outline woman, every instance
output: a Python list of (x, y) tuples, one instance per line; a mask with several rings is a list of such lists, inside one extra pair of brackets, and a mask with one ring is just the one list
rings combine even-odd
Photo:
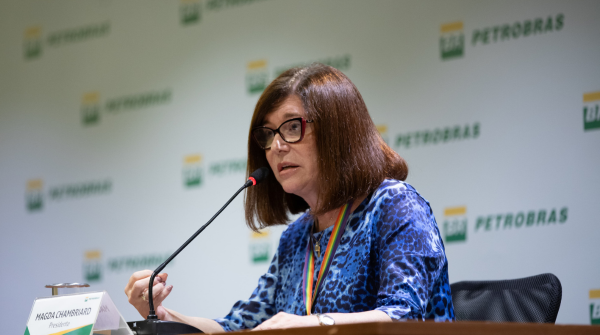
[[(442, 241), (429, 203), (421, 197), (413, 187), (404, 183), (408, 170), (405, 161), (385, 144), (377, 132), (358, 90), (343, 73), (329, 66), (314, 64), (306, 67), (291, 69), (283, 73), (268, 86), (259, 99), (252, 118), (248, 143), (248, 172), (263, 166), (270, 166), (272, 173), (265, 182), (247, 190), (245, 202), (246, 222), (254, 230), (288, 222), (288, 214), (304, 213), (286, 229), (267, 273), (260, 278), (258, 286), (248, 300), (238, 301), (226, 317), (214, 320), (185, 316), (162, 306), (162, 302), (170, 293), (172, 286), (166, 286), (167, 273), (156, 276), (154, 290), (156, 311), (160, 319), (189, 323), (206, 332), (228, 331), (242, 329), (267, 329), (409, 319), (454, 320), (448, 275), (448, 265)], [(149, 313), (145, 296), (151, 271), (135, 272), (125, 290), (131, 302), (144, 317)]]

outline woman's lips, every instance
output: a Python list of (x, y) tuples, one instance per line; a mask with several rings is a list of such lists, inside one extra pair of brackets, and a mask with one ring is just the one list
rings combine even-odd
[(279, 163), (277, 167), (279, 172), (281, 172), (284, 170), (286, 170), (296, 168), (298, 167), (298, 165), (293, 163), (285, 162), (281, 162), (283, 163)]
[(286, 175), (295, 171), (299, 166), (293, 163), (287, 162), (281, 162), (283, 163), (279, 163), (277, 167), (280, 175)]
[(279, 175), (282, 176), (286, 176), (290, 174), (295, 172), (298, 168), (298, 166), (288, 166), (279, 171)]

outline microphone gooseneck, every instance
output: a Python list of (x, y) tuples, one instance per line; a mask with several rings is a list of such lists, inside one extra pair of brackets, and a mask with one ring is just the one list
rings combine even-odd
[(166, 260), (154, 270), (150, 278), (148, 291), (149, 309), (149, 314), (147, 318), (149, 320), (157, 320), (158, 318), (154, 309), (153, 294), (153, 286), (155, 277), (185, 248), (228, 206), (237, 196), (240, 192), (249, 187), (258, 184), (268, 177), (270, 170), (266, 167), (261, 167), (253, 172), (243, 186), (235, 192), (235, 193), (208, 222), (201, 227), (181, 246)]

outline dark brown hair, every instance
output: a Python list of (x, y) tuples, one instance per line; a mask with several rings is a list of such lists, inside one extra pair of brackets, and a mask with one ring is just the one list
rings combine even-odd
[[(298, 96), (302, 102), (308, 120), (312, 120), (317, 150), (319, 195), (317, 208), (311, 208), (312, 214), (321, 214), (340, 207), (352, 199), (356, 199), (373, 191), (387, 178), (405, 180), (408, 173), (406, 162), (382, 140), (369, 114), (361, 95), (353, 83), (340, 71), (332, 67), (317, 63), (308, 66), (289, 69), (277, 77), (263, 92), (257, 103), (252, 117), (248, 139), (248, 153), (247, 170), (248, 174), (263, 166), (270, 168), (265, 153), (252, 138), (251, 131), (254, 127), (262, 125), (266, 116), (278, 108), (287, 97), (294, 95)], [(247, 224), (251, 229), (256, 230), (272, 225), (285, 224), (289, 221), (288, 213), (295, 214), (305, 211), (309, 208), (308, 204), (299, 196), (285, 192), (272, 172), (264, 182), (246, 190), (245, 201), (245, 216)]]

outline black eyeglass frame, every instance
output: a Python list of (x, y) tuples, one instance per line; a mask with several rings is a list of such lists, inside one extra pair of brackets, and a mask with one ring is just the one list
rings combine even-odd
[[(267, 150), (271, 148), (271, 146), (264, 148), (260, 143), (258, 139), (255, 134), (255, 130), (262, 129), (267, 129), (273, 132), (273, 139), (275, 134), (279, 134), (282, 140), (283, 140), (287, 143), (298, 143), (304, 138), (306, 126), (307, 123), (313, 123), (315, 120), (307, 120), (302, 117), (297, 117), (299, 118), (294, 118), (287, 120), (280, 125), (277, 129), (273, 129), (265, 126), (260, 126), (252, 128), (252, 136), (255, 141), (263, 150)], [(301, 135), (299, 139), (295, 141), (290, 141), (286, 140), (284, 136), (280, 131), (281, 127), (287, 123), (298, 120), (302, 121), (301, 122)]]

